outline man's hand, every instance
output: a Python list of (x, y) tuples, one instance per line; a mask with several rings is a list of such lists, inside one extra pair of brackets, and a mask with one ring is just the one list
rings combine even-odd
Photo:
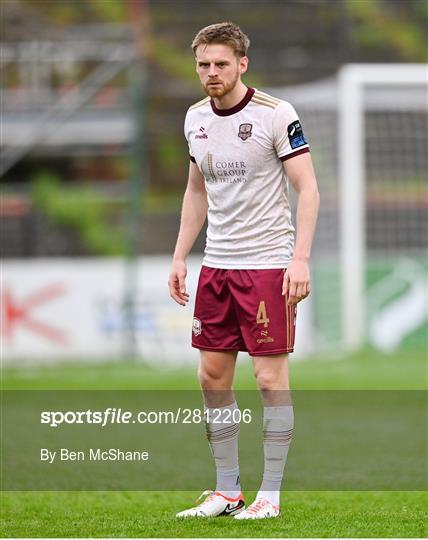
[(179, 305), (185, 306), (189, 299), (189, 295), (186, 291), (186, 286), (185, 281), (187, 273), (187, 268), (185, 260), (176, 260), (174, 259), (171, 267), (168, 284), (169, 286), (170, 295)]
[(309, 266), (307, 262), (299, 260), (293, 260), (288, 267), (284, 275), (282, 294), (288, 298), (287, 302), (290, 306), (296, 304), (309, 295), (310, 291), (310, 275)]

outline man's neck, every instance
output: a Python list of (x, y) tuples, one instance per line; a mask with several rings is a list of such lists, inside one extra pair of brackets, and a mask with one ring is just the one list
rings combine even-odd
[(232, 90), (224, 96), (220, 98), (213, 98), (215, 105), (218, 109), (230, 109), (234, 107), (240, 103), (244, 98), (246, 94), (248, 89), (241, 80), (240, 80)]

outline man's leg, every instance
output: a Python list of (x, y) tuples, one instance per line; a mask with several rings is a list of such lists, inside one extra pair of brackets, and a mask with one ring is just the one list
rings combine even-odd
[(234, 398), (232, 389), (237, 355), (237, 351), (209, 351), (201, 350), (199, 368), (198, 374), (201, 387), (204, 394), (205, 405), (212, 408), (225, 406), (233, 402)]
[(277, 355), (253, 358), (253, 367), (262, 398), (264, 409), (263, 427), (264, 431), (264, 471), (262, 483), (255, 502), (244, 512), (238, 515), (236, 519), (268, 517), (274, 517), (279, 514), (280, 490), (283, 474), (293, 430), (294, 422), (293, 409), (289, 389), (288, 364), (288, 355)]
[(279, 506), (280, 488), (294, 425), (293, 409), (290, 394), (288, 363), (288, 354), (278, 356), (254, 357), (253, 362), (254, 371), (261, 394), (264, 408), (264, 472), (262, 484), (260, 489), (274, 505)]
[(288, 353), (279, 355), (257, 356), (253, 357), (253, 368), (255, 377), (263, 399), (274, 399), (275, 391), (278, 391), (277, 397), (286, 395), (290, 391), (288, 361)]
[(207, 414), (207, 435), (210, 447), (215, 461), (217, 480), (215, 493), (210, 493), (207, 499), (198, 506), (177, 514), (178, 517), (189, 517), (196, 516), (205, 517), (221, 515), (236, 515), (246, 507), (242, 496), (239, 476), (238, 453), (238, 444), (239, 426), (238, 417), (234, 412), (237, 408), (232, 389), (237, 352), (233, 351), (218, 352), (201, 350), (201, 356), (199, 368), (199, 380), (204, 396), (204, 401)]
[(224, 352), (201, 351), (201, 357), (199, 369), (199, 378), (204, 397), (205, 406), (208, 412), (207, 435), (211, 450), (215, 461), (217, 477), (216, 491), (230, 498), (237, 498), (241, 492), (238, 461), (238, 442), (239, 428), (238, 415), (233, 411), (237, 410), (237, 406), (232, 389), (237, 353), (236, 351)]

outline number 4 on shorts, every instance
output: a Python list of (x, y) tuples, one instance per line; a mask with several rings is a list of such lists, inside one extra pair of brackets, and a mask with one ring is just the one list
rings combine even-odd
[(268, 324), (270, 320), (267, 316), (265, 301), (260, 301), (256, 318), (256, 323), (259, 324), (263, 324), (265, 328), (268, 327)]

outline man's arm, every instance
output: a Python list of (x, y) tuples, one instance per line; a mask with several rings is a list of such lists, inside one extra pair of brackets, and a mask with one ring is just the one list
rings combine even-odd
[(208, 207), (206, 190), (203, 177), (196, 164), (190, 161), (188, 182), (183, 201), (180, 226), (178, 237), (175, 249), (168, 283), (171, 297), (178, 303), (184, 307), (188, 301), (189, 296), (186, 290), (185, 278), (187, 274), (186, 259), (205, 221)]
[(310, 294), (310, 279), (309, 262), (313, 238), (318, 214), (319, 202), (319, 193), (310, 153), (305, 153), (294, 157), (284, 162), (284, 167), (287, 175), (298, 195), (296, 222), (297, 234), (293, 260), (288, 267), (284, 277), (283, 290), (283, 295), (288, 295), (288, 304), (296, 304)]

